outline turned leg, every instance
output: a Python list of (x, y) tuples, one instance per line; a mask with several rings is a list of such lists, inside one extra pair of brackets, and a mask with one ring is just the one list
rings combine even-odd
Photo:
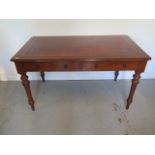
[(141, 78), (140, 73), (135, 73), (133, 77), (132, 84), (130, 91), (130, 92), (129, 96), (127, 100), (127, 104), (126, 109), (129, 109), (129, 107), (132, 102), (135, 91), (140, 79)]
[(34, 101), (32, 96), (30, 87), (30, 83), (28, 79), (28, 75), (27, 77), (26, 73), (22, 73), (21, 76), (22, 83), (25, 89), (28, 99), (28, 101), (33, 111), (35, 110)]
[(44, 72), (40, 72), (41, 77), (43, 82), (45, 82), (45, 76)]
[(115, 76), (114, 81), (117, 81), (118, 75), (119, 75), (119, 71), (115, 71)]

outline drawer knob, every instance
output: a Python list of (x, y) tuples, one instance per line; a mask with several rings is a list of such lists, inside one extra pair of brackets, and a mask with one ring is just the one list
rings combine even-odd
[(125, 68), (126, 68), (126, 64), (123, 64), (122, 67)]
[(68, 65), (66, 64), (64, 64), (64, 69), (67, 69), (68, 67)]

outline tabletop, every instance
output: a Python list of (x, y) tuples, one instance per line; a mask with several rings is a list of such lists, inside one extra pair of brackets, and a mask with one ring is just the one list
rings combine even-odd
[(129, 60), (127, 61), (134, 60), (149, 60), (150, 58), (140, 47), (127, 36), (125, 35), (111, 35), (107, 36), (38, 36), (30, 38), (26, 44), (13, 56), (11, 60), (14, 61), (41, 61), (62, 60), (90, 60), (88, 61), (103, 60), (111, 61), (118, 60)]

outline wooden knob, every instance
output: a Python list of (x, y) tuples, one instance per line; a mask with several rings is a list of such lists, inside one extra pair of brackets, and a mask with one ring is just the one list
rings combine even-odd
[(126, 68), (126, 64), (123, 64), (122, 67), (125, 68)]
[(68, 67), (68, 65), (66, 64), (64, 64), (64, 69), (67, 69)]

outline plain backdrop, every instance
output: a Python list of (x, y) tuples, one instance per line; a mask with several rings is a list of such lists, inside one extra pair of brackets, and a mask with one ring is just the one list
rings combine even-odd
[[(145, 71), (142, 75), (142, 78), (148, 79), (155, 78), (155, 64), (154, 60), (155, 56), (155, 20), (148, 19), (144, 20), (140, 20), (136, 19), (132, 20), (128, 19), (88, 19), (90, 20), (82, 19), (49, 19), (37, 20), (33, 19), (29, 20), (24, 19), (22, 20), (13, 20), (15, 19), (2, 20), (1, 18), (0, 23), (0, 81), (15, 80), (19, 80), (20, 76), (17, 73), (14, 64), (10, 62), (10, 58), (19, 50), (30, 37), (35, 36), (45, 36), (68, 35), (101, 35), (122, 34), (126, 34), (130, 36), (142, 49), (152, 57), (152, 61), (149, 61)], [(46, 79), (51, 80), (65, 80), (96, 79), (113, 79), (113, 72), (64, 72), (58, 72), (56, 73), (46, 73)], [(133, 72), (120, 72), (119, 79), (131, 79)], [(40, 79), (39, 73), (28, 73), (31, 80), (35, 80)]]

